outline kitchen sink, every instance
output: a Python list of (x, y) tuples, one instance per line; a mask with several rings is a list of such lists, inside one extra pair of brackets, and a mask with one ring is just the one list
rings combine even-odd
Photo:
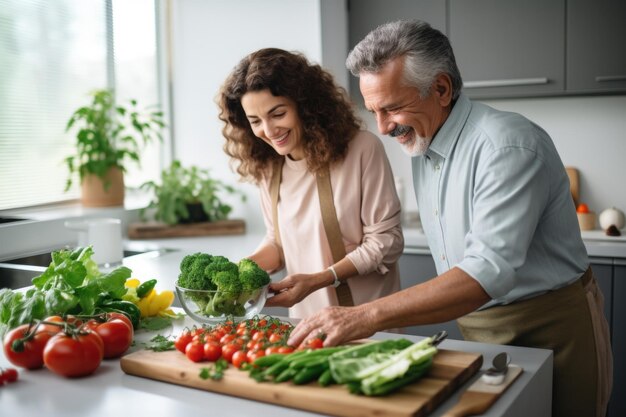
[(10, 223), (15, 222), (28, 220), (29, 219), (14, 217), (0, 217), (0, 224), (5, 223)]
[[(0, 288), (21, 288), (32, 285), (32, 278), (41, 275), (52, 262), (51, 252), (45, 252), (2, 261), (0, 261)], [(124, 259), (132, 257), (147, 257), (154, 258), (173, 251), (173, 249), (166, 249), (144, 250), (146, 251), (124, 249), (123, 253)]]

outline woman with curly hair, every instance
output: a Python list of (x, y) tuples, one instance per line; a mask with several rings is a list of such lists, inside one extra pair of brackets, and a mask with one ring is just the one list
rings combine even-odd
[(266, 306), (290, 307), (290, 317), (303, 318), (329, 305), (360, 304), (399, 290), (400, 285), (397, 264), (404, 242), (400, 224), (400, 204), (394, 185), (393, 175), (382, 144), (376, 136), (360, 129), (360, 122), (355, 116), (342, 88), (336, 86), (331, 75), (299, 54), (271, 48), (257, 51), (245, 57), (234, 69), (225, 82), (219, 94), (220, 118), (224, 123), (225, 151), (231, 158), (231, 162), (242, 178), (256, 183), (260, 188), (262, 210), (267, 231), (262, 243), (250, 257), (265, 270), (274, 272), (286, 267), (288, 275), (281, 281), (270, 284), (270, 289), (275, 295), (267, 300)]

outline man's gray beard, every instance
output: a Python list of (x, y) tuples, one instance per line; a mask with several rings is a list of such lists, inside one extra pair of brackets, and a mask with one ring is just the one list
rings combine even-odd
[(424, 138), (414, 133), (414, 137), (408, 142), (400, 145), (404, 153), (411, 157), (414, 157), (424, 155), (427, 151), (433, 138), (428, 137)]

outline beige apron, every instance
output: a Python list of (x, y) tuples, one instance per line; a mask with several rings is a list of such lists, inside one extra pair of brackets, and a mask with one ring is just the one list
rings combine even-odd
[[(334, 205), (332, 193), (332, 189), (329, 169), (326, 167), (316, 174), (318, 193), (323, 224), (326, 234), (333, 258), (334, 264), (343, 259), (346, 255), (345, 249)], [(280, 186), (281, 181), (284, 158), (280, 158), (274, 165), (270, 186), (270, 192), (272, 207), (273, 222), (276, 242), (279, 247), (282, 257), (282, 247), (280, 237), (278, 218), (278, 206)], [(339, 306), (353, 306), (354, 302), (350, 288), (346, 279), (335, 288)]]
[(608, 325), (603, 313), (604, 301), (590, 267), (578, 281), (565, 287), (527, 300), (474, 312), (458, 319), (458, 324), (465, 339), (480, 342), (551, 349), (554, 353), (553, 392), (553, 417), (605, 417), (612, 386), (612, 356)]

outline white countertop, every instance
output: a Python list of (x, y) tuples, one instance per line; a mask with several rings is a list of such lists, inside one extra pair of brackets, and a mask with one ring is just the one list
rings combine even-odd
[[(142, 415), (147, 414), (161, 416), (184, 415), (207, 415), (209, 409), (211, 415), (234, 416), (282, 416), (304, 417), (318, 415), (311, 413), (165, 383), (124, 374), (119, 365), (119, 360), (106, 360), (93, 375), (78, 379), (66, 379), (53, 374), (45, 369), (31, 371), (21, 370), (18, 382), (0, 388), (2, 414), (24, 417), (69, 417), (73, 416), (90, 417), (108, 417), (114, 415)], [(445, 340), (440, 348), (483, 353), (484, 359), (483, 369), (487, 368), (495, 354), (505, 350), (512, 356), (513, 362), (523, 367), (525, 371), (521, 376), (485, 416), (549, 416), (551, 408), (552, 362), (552, 352), (547, 350), (511, 347), (450, 340)], [(260, 235), (248, 235), (136, 241), (129, 241), (130, 247), (147, 245), (178, 250), (170, 252), (161, 252), (159, 256), (153, 258), (150, 253), (125, 259), (124, 264), (133, 270), (133, 276), (143, 280), (154, 278), (158, 280), (157, 289), (173, 288), (178, 275), (180, 261), (186, 254), (201, 251), (223, 255), (236, 260), (251, 252), (260, 242)], [(441, 416), (458, 401), (460, 389), (452, 397), (433, 412), (431, 416)], [(160, 333), (179, 334), (183, 327), (193, 325), (192, 321), (187, 317), (184, 322), (177, 322), (174, 327)], [(398, 338), (398, 334), (380, 333), (373, 338)], [(138, 332), (135, 338), (146, 341), (152, 335)], [(4, 354), (0, 352), (0, 366), (9, 366)], [(417, 341), (420, 336), (403, 336)]]
[[(622, 236), (616, 237), (607, 236), (602, 230), (583, 231), (581, 234), (589, 256), (592, 257), (607, 257), (626, 258), (626, 228), (622, 232)], [(424, 254), (430, 254), (426, 237), (421, 229), (404, 227), (403, 230), (405, 241), (405, 252), (410, 252)]]
[[(93, 375), (77, 379), (69, 379), (58, 376), (45, 369), (33, 370), (19, 370), (19, 378), (17, 382), (0, 387), (1, 415), (25, 417), (70, 417), (151, 416), (193, 416), (212, 415), (228, 417), (270, 416), (277, 417), (311, 417), (319, 414), (244, 399), (128, 375), (121, 370), (118, 359), (104, 361)], [(549, 350), (523, 348), (447, 340), (439, 346), (444, 349), (483, 353), (484, 360), (483, 371), (496, 354), (505, 350), (511, 355), (513, 362), (523, 368), (524, 372), (483, 417), (505, 416), (510, 417), (549, 417), (551, 412), (552, 354)], [(478, 378), (478, 374), (429, 415), (434, 417), (441, 416), (456, 404), (462, 391)], [(179, 334), (181, 329), (194, 323), (187, 318), (161, 333), (166, 334)], [(154, 334), (137, 332), (136, 339), (147, 341)], [(395, 334), (381, 333), (374, 337), (380, 339), (399, 337)], [(0, 366), (10, 366), (2, 351), (0, 355)], [(412, 340), (420, 340), (418, 336), (405, 336)], [(135, 346), (129, 352), (139, 349)]]

